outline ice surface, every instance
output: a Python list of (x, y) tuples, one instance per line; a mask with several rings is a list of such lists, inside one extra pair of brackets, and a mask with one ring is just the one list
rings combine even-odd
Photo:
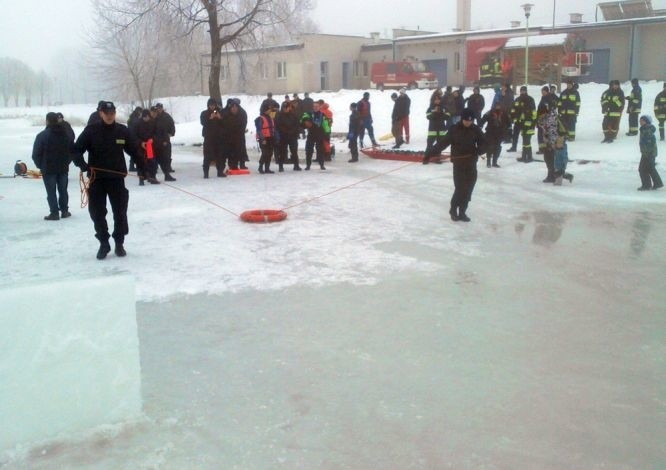
[(43, 284), (23, 284), (0, 290), (0, 378), (0, 450), (9, 450), (22, 443), (50, 439), (109, 423), (115, 423), (138, 417), (141, 412), (141, 385), (134, 285), (129, 276), (111, 276), (101, 279), (83, 279)]
[[(84, 436), (64, 434), (49, 444), (24, 443), (24, 452), (0, 456), (7, 468), (336, 468), (660, 468), (666, 460), (666, 191), (638, 192), (638, 139), (626, 137), (626, 115), (617, 142), (603, 145), (598, 99), (607, 85), (581, 85), (583, 107), (575, 142), (569, 145), (570, 158), (601, 161), (584, 165), (570, 163), (575, 182), (558, 187), (543, 183), (544, 163), (522, 164), (504, 149), (498, 169), (487, 169), (481, 161), (468, 224), (451, 223), (447, 211), (452, 189), (451, 164), (425, 166), (367, 159), (348, 165), (344, 143), (336, 142), (339, 154), (326, 171), (256, 175), (257, 153), (251, 148), (251, 176), (201, 179), (201, 147), (174, 146), (175, 186), (237, 213), (251, 209), (279, 209), (329, 194), (289, 209), (286, 221), (265, 226), (245, 224), (232, 214), (166, 185), (140, 187), (130, 178), (128, 257), (95, 260), (97, 245), (87, 211), (77, 208), (77, 174), (69, 174), (73, 217), (55, 223), (41, 220), (47, 209), (43, 185), (39, 180), (0, 179), (0, 285), (7, 287), (57, 278), (77, 280), (125, 274), (135, 277), (144, 421), (123, 424)], [(11, 169), (18, 154), (24, 159), (38, 129), (30, 116), (46, 110), (0, 110), (0, 169)], [(189, 144), (201, 141), (197, 119), (206, 97), (161, 99), (178, 120), (176, 143)], [(412, 139), (408, 149), (424, 149), (427, 126), (424, 115), (430, 91), (414, 89), (412, 96)], [(360, 90), (313, 95), (329, 100), (335, 113), (334, 132), (345, 132), (348, 103), (360, 99)], [(376, 134), (390, 131), (390, 95), (371, 90)], [(662, 83), (642, 83), (646, 113)], [(251, 118), (263, 97), (243, 97)], [(93, 106), (60, 110), (69, 115), (86, 117)], [(535, 97), (541, 87), (529, 87)], [(484, 89), (487, 104), (493, 95)]]

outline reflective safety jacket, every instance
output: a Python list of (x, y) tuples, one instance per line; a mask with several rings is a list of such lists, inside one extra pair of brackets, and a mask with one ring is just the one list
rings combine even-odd
[(628, 102), (627, 109), (627, 113), (640, 113), (642, 106), (642, 91), (641, 87), (637, 85), (632, 88), (630, 95), (626, 98)]
[(426, 117), (429, 123), (428, 128), (428, 137), (441, 137), (447, 134), (446, 120), (450, 119), (450, 115), (445, 111), (441, 105), (432, 104), (426, 111)]
[(560, 117), (566, 115), (573, 116), (578, 116), (580, 110), (581, 102), (580, 95), (578, 91), (574, 89), (565, 89), (561, 94), (559, 98), (558, 107)]
[(617, 90), (613, 89), (606, 90), (602, 96), (602, 110), (603, 114), (609, 117), (620, 117), (624, 109), (625, 96), (622, 90), (618, 88)]
[(536, 121), (537, 115), (535, 101), (530, 95), (520, 95), (516, 100), (519, 104), (520, 114), (517, 121), (521, 126), (524, 134), (534, 134), (534, 129), (536, 125)]
[(666, 89), (657, 95), (654, 102), (654, 114), (657, 119), (666, 119)]
[(269, 115), (263, 114), (255, 119), (256, 135), (256, 141), (262, 141), (271, 138), (275, 138), (275, 128), (274, 121)]

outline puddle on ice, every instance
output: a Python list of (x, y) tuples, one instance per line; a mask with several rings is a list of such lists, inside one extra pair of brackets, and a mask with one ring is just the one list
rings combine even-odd
[(387, 242), (378, 247), (385, 252), (402, 254), (437, 266), (436, 271), (388, 273), (374, 285), (339, 284), (214, 295), (196, 295), (137, 305), (145, 420), (106, 434), (34, 448), (5, 462), (7, 468), (368, 468), (568, 468), (615, 467), (656, 468), (664, 462), (665, 317), (666, 289), (663, 243), (666, 222), (662, 216), (649, 211), (616, 213), (525, 213), (522, 217), (486, 228), (476, 254), (458, 253), (446, 245)]

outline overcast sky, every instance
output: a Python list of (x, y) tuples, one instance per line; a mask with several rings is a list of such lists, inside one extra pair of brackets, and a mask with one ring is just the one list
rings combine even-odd
[[(35, 69), (48, 68), (51, 57), (59, 49), (71, 47), (85, 47), (83, 28), (90, 28), (90, 0), (0, 0), (0, 56), (10, 56), (20, 58)], [(324, 33), (368, 36), (371, 31), (381, 32), (382, 36), (390, 37), (391, 29), (400, 27), (440, 32), (449, 31), (456, 26), (456, 0), (411, 0), (407, 1), (371, 0), (318, 0), (318, 5), (312, 16)], [(508, 27), (511, 20), (525, 20), (521, 5), (527, 0), (472, 0), (472, 27), (476, 29)], [(596, 1), (584, 0), (529, 0), (535, 5), (530, 20), (531, 25), (546, 25), (552, 23), (553, 5), (556, 4), (556, 23), (566, 23), (571, 12), (583, 13), (583, 21), (592, 22), (595, 18)], [(652, 0), (653, 8), (666, 8), (666, 0)]]

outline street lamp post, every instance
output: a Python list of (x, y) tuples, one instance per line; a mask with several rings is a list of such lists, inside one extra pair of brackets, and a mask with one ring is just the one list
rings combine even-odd
[(526, 26), (525, 49), (525, 86), (529, 85), (528, 84), (528, 78), (529, 56), (529, 19), (531, 10), (534, 5), (529, 3), (527, 3), (520, 6), (524, 9), (526, 20)]

